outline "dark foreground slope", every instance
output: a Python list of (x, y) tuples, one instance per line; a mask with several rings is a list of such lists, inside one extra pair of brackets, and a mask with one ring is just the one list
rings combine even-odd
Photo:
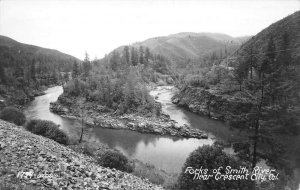
[(146, 180), (143, 180), (130, 174), (113, 169), (105, 168), (97, 165), (92, 158), (78, 153), (51, 140), (40, 136), (35, 135), (7, 122), (0, 120), (0, 185), (0, 189), (9, 183), (8, 187), (19, 186), (22, 184), (27, 185), (28, 189), (41, 188), (50, 189), (70, 189), (120, 189), (162, 189), (161, 187), (153, 185)]

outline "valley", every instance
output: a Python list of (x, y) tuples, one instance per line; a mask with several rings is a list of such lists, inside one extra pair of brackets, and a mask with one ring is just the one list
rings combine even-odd
[[(8, 140), (15, 139), (14, 131), (20, 136), (46, 143), (48, 148), (52, 146), (79, 157), (85, 168), (97, 174), (104, 170), (112, 175), (116, 175), (115, 180), (122, 180), (125, 174), (128, 184), (115, 183), (111, 180), (103, 186), (119, 187), (125, 185), (127, 190), (134, 180), (138, 181), (135, 187), (141, 186), (153, 189), (193, 189), (193, 185), (210, 189), (224, 186), (228, 189), (256, 189), (260, 190), (283, 189), (296, 189), (300, 187), (300, 93), (300, 45), (300, 12), (298, 11), (272, 24), (253, 36), (234, 37), (219, 33), (200, 33), (186, 32), (150, 38), (143, 41), (121, 46), (113, 50), (100, 59), (92, 59), (86, 51), (83, 61), (55, 50), (20, 43), (8, 37), (0, 36), (0, 134), (10, 134), (6, 137), (1, 137), (5, 143), (5, 150), (0, 141), (0, 153), (9, 158)], [(245, 166), (250, 171), (254, 171), (255, 165), (273, 169), (279, 172), (280, 180), (261, 182), (254, 181), (194, 181), (185, 171), (186, 167), (199, 167), (206, 166), (211, 168), (224, 165)], [(79, 185), (86, 185), (76, 173), (71, 172), (73, 182)], [(51, 187), (75, 187), (71, 182), (59, 184), (57, 178)], [(10, 175), (0, 167), (5, 172), (0, 171), (0, 179), (15, 179), (14, 174)], [(6, 164), (6, 169), (16, 173), (15, 168), (0, 160)], [(97, 186), (100, 179), (109, 178), (105, 175), (92, 182)], [(32, 181), (25, 179), (21, 182), (33, 185)], [(60, 154), (58, 160), (69, 163)], [(45, 186), (42, 179), (38, 185)], [(2, 119), (17, 125), (6, 123)], [(22, 140), (23, 143), (33, 144)], [(41, 136), (36, 136), (29, 131)], [(78, 169), (75, 162), (74, 167)]]

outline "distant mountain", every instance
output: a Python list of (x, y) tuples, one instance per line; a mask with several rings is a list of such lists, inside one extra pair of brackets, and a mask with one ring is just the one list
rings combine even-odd
[(233, 66), (239, 63), (238, 59), (249, 55), (252, 47), (252, 54), (255, 54), (258, 59), (258, 62), (261, 63), (260, 55), (264, 54), (267, 50), (268, 42), (272, 37), (275, 45), (276, 54), (280, 53), (282, 50), (281, 50), (283, 42), (283, 36), (286, 35), (288, 42), (288, 46), (287, 48), (291, 56), (291, 62), (296, 65), (300, 66), (300, 11), (298, 11), (293, 14), (288, 16), (266, 28), (253, 37), (243, 44), (239, 50), (235, 52), (235, 53), (222, 63), (228, 65)]
[(249, 40), (252, 36), (242, 36), (234, 38), (241, 43), (242, 44), (243, 44)]
[(182, 60), (191, 59), (198, 59), (204, 57), (204, 56), (214, 52), (220, 53), (221, 50), (223, 54), (230, 54), (237, 50), (240, 46), (247, 38), (235, 38), (225, 34), (213, 33), (200, 33), (184, 32), (186, 33), (171, 34), (173, 35), (151, 38), (146, 40), (142, 42), (135, 43), (134, 46), (144, 46), (150, 48), (151, 53), (160, 54), (172, 60), (178, 61)]

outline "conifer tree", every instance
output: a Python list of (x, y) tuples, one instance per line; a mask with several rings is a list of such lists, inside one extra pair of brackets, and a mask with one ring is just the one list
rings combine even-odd
[(137, 52), (134, 47), (131, 47), (131, 62), (133, 66), (136, 66), (138, 62), (138, 56)]
[(6, 83), (6, 77), (3, 65), (2, 64), (1, 62), (0, 64), (0, 82), (2, 83)]
[(148, 47), (145, 49), (145, 64), (148, 65), (150, 57), (151, 57), (150, 50)]
[(143, 46), (140, 46), (139, 49), (139, 62), (140, 64), (144, 64), (144, 51)]
[(84, 76), (86, 77), (89, 76), (90, 68), (91, 70), (91, 65), (88, 53), (86, 51), (85, 53), (85, 57), (82, 65), (83, 67)]
[(36, 70), (35, 61), (34, 59), (31, 63), (30, 68), (30, 73), (31, 79), (35, 81), (36, 79)]
[(130, 47), (126, 46), (124, 48), (124, 53), (126, 64), (128, 65), (132, 64), (130, 62), (130, 55), (129, 48)]
[(77, 61), (76, 60), (73, 64), (72, 74), (72, 78), (75, 78), (79, 76), (79, 66)]

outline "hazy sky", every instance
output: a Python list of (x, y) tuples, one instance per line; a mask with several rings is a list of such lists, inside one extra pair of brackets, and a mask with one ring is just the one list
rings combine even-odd
[(12, 38), (20, 42), (51, 48), (67, 53), (82, 59), (86, 50), (93, 59), (96, 55), (99, 59), (118, 46), (129, 44), (152, 37), (172, 34), (180, 32), (213, 32), (224, 33), (234, 36), (254, 35), (271, 24), (300, 9), (300, 0), (159, 0), (58, 0), (0, 0), (0, 35), (4, 35)]

